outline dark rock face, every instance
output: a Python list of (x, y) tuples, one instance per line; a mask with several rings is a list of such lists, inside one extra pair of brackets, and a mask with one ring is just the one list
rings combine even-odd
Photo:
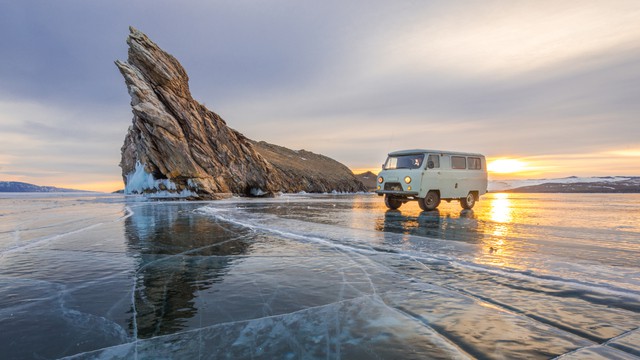
[(127, 194), (140, 193), (208, 199), (223, 197), (230, 194), (251, 195), (273, 194), (277, 192), (362, 191), (364, 187), (343, 164), (333, 161), (335, 169), (340, 175), (334, 178), (334, 173), (322, 175), (313, 174), (313, 164), (291, 170), (273, 164), (265, 157), (269, 153), (257, 151), (256, 144), (240, 133), (228, 127), (222, 118), (193, 99), (190, 93), (186, 71), (175, 58), (161, 49), (140, 31), (130, 27), (130, 34), (127, 40), (129, 47), (127, 62), (115, 61), (124, 78), (131, 98), (131, 105), (134, 116), (121, 151), (121, 166)]

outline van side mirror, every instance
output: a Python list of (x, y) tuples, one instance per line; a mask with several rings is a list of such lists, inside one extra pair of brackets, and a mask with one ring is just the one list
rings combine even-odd
[(433, 169), (435, 166), (433, 161), (428, 161), (427, 166), (429, 169)]
[(384, 170), (384, 164), (381, 165), (382, 170)]

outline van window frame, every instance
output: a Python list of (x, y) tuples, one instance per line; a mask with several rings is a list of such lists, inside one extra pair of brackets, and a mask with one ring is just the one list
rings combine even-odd
[[(425, 154), (405, 154), (403, 155), (389, 155), (386, 160), (384, 164), (384, 169), (386, 170), (409, 169), (409, 170), (422, 168), (425, 161)], [(399, 162), (403, 164), (408, 166), (398, 166)], [(417, 165), (412, 162), (418, 161)]]
[(434, 169), (439, 169), (440, 167), (440, 156), (437, 154), (428, 154), (427, 158), (426, 167), (424, 168), (429, 169), (428, 165), (432, 158), (435, 160), (434, 163)]
[[(451, 158), (451, 169), (456, 170), (466, 170), (467, 168), (467, 158), (464, 156), (457, 155), (453, 155), (449, 158)], [(462, 159), (463, 162), (464, 160), (464, 167), (462, 167), (456, 166), (454, 159)]]
[[(482, 163), (481, 158), (477, 157), (473, 157), (471, 156), (467, 158), (467, 169), (472, 170), (482, 170)], [(477, 164), (477, 167), (473, 166), (475, 167), (470, 166), (473, 164)]]

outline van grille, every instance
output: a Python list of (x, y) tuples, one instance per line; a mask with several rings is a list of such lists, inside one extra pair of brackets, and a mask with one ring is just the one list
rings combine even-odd
[(400, 183), (396, 183), (390, 182), (392, 183), (385, 183), (384, 188), (384, 190), (398, 191), (402, 191), (403, 190), (401, 185)]

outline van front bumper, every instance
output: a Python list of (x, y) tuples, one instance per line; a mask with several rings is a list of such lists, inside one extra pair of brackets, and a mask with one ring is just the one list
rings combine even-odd
[(416, 191), (406, 191), (386, 190), (376, 190), (375, 192), (380, 196), (384, 195), (403, 196), (416, 196), (420, 193)]

